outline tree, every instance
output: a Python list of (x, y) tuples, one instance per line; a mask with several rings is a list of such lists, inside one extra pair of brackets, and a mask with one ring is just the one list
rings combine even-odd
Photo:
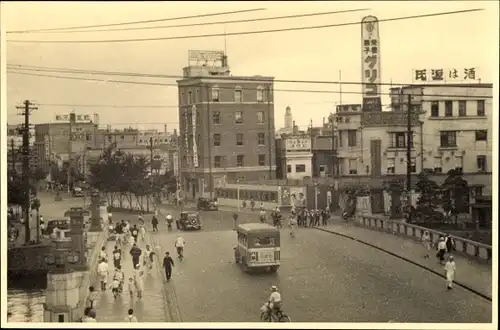
[(420, 194), (416, 204), (416, 212), (419, 217), (425, 219), (429, 226), (430, 224), (430, 220), (442, 220), (440, 219), (436, 219), (437, 213), (438, 215), (438, 210), (441, 205), (441, 194), (439, 185), (434, 181), (429, 178), (429, 174), (423, 170), (418, 176), (418, 180), (416, 184), (417, 189)]
[(102, 192), (111, 194), (111, 196), (116, 193), (126, 196), (131, 203), (132, 195), (136, 197), (144, 196), (151, 192), (152, 186), (151, 181), (148, 177), (149, 173), (149, 164), (147, 158), (143, 156), (135, 156), (131, 154), (127, 154), (119, 150), (106, 149), (103, 153), (97, 163), (91, 166), (90, 170), (89, 185)]
[(446, 212), (450, 212), (454, 217), (456, 226), (458, 223), (458, 214), (463, 213), (469, 213), (469, 188), (468, 183), (463, 177), (463, 170), (460, 168), (456, 168), (448, 171), (447, 176), (442, 185), (443, 197), (443, 208)]
[(34, 181), (38, 183), (38, 182), (47, 178), (48, 173), (41, 168), (39, 166), (32, 171), (32, 177)]

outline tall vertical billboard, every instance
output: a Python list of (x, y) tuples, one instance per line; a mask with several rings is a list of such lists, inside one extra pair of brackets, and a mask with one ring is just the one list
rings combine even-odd
[(362, 77), (363, 111), (367, 111), (371, 112), (376, 111), (381, 111), (381, 90), (380, 47), (379, 30), (378, 19), (373, 16), (366, 16), (361, 20), (362, 54)]

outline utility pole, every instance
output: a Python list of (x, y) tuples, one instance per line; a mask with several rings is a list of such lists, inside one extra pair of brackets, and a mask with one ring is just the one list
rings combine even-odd
[(70, 187), (71, 185), (72, 175), (72, 146), (73, 134), (72, 130), (75, 123), (76, 116), (74, 112), (71, 112), (69, 116), (69, 129), (68, 150), (68, 157), (69, 163), (68, 161), (67, 178), (68, 195), (71, 191)]
[(30, 150), (29, 142), (30, 134), (30, 121), (29, 121), (31, 112), (37, 109), (29, 100), (25, 100), (22, 106), (15, 107), (23, 112), (20, 114), (24, 116), (24, 127), (22, 128), (23, 138), (23, 149), (22, 147), (23, 161), (22, 177), (23, 185), (23, 205), (22, 205), (24, 221), (25, 233), (25, 242), (26, 244), (31, 241), (30, 222), (30, 172), (29, 164)]
[(15, 165), (17, 156), (15, 152), (14, 143), (14, 139), (12, 139), (10, 140), (11, 144), (11, 158), (10, 156), (11, 162), (11, 169), (14, 174), (15, 169)]
[[(406, 148), (407, 168), (406, 179), (407, 201), (407, 208), (411, 207), (411, 193), (412, 185), (411, 181), (412, 167), (412, 142), (413, 138), (412, 125), (411, 106), (412, 96), (410, 92), (407, 96), (408, 98), (407, 121), (407, 135)], [(401, 104), (402, 108), (405, 105)], [(404, 96), (402, 99), (404, 100)]]
[(153, 137), (150, 137), (149, 141), (150, 143), (150, 165), (151, 163), (150, 167), (151, 175), (153, 175)]

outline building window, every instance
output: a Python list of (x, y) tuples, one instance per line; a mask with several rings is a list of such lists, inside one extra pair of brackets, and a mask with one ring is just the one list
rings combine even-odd
[(347, 131), (348, 135), (348, 147), (355, 147), (357, 144), (357, 135), (356, 137), (357, 131), (355, 130), (349, 130)]
[(261, 145), (265, 145), (265, 133), (258, 133), (257, 138), (258, 136), (258, 145), (263, 146)]
[(219, 111), (215, 111), (213, 112), (212, 113), (212, 123), (215, 124), (219, 124), (221, 123), (220, 118), (221, 120), (220, 116), (220, 112)]
[(455, 147), (457, 146), (456, 141), (456, 131), (441, 131), (440, 134), (440, 146), (445, 148), (450, 147)]
[(196, 125), (199, 125), (200, 123), (200, 115), (199, 111), (196, 111)]
[(437, 173), (442, 173), (442, 158), (440, 157), (435, 157), (434, 160), (434, 172)]
[(214, 168), (220, 168), (221, 166), (221, 156), (214, 156)]
[(263, 103), (264, 101), (264, 90), (262, 86), (258, 86), (257, 89), (257, 102), (259, 103)]
[(260, 154), (262, 155), (258, 155), (258, 162), (259, 166), (265, 166), (266, 164), (266, 155), (264, 154)]
[(356, 159), (349, 159), (349, 174), (353, 175), (357, 174), (357, 163)]
[(216, 146), (220, 146), (221, 144), (221, 135), (219, 134), (213, 134), (213, 145)]
[(474, 190), (474, 196), (482, 196), (483, 194), (483, 187), (479, 186), (475, 186), (473, 192)]
[(108, 141), (112, 142), (110, 141), (112, 141), (112, 136), (110, 135), (108, 135)]
[(485, 101), (483, 100), (478, 100), (477, 103), (477, 116), (485, 116)]
[(438, 101), (435, 101), (431, 102), (431, 117), (439, 117), (439, 103)]
[(91, 139), (91, 135), (87, 134), (85, 135), (86, 137), (86, 141), (90, 141)]
[(462, 117), (467, 116), (466, 105), (467, 104), (466, 101), (461, 101), (463, 100), (459, 101), (458, 106), (459, 104), (459, 116)]
[(237, 155), (237, 162), (236, 166), (239, 167), (243, 167), (244, 165), (244, 155)]
[(239, 146), (243, 146), (243, 133), (237, 133), (236, 136), (236, 145)]
[(338, 140), (338, 147), (341, 148), (343, 147), (343, 138), (342, 138), (343, 136), (342, 131), (339, 131)]
[(410, 169), (412, 173), (416, 173), (417, 172), (416, 169), (416, 160), (414, 157), (411, 161), (410, 165)]
[(453, 105), (452, 101), (445, 101), (445, 117), (452, 117), (453, 115)]
[(324, 174), (325, 172), (326, 174), (327, 166), (325, 165), (320, 165), (319, 168), (319, 172)]
[(213, 102), (219, 102), (220, 100), (220, 90), (217, 86), (213, 86), (211, 90), (211, 98)]
[(188, 104), (192, 104), (193, 102), (192, 96), (192, 92), (190, 91), (188, 91)]
[(244, 121), (243, 116), (243, 112), (241, 111), (236, 111), (235, 114), (235, 123), (238, 124), (243, 124)]
[(306, 172), (306, 168), (305, 164), (296, 164), (295, 167), (295, 172), (298, 173), (302, 173)]
[(292, 171), (292, 166), (291, 165), (287, 165), (287, 173), (291, 173)]
[(257, 123), (259, 124), (263, 124), (264, 122), (264, 112), (262, 111), (258, 111), (257, 114)]
[(194, 99), (194, 103), (202, 102), (201, 101), (200, 90), (198, 89), (196, 89), (196, 91)]
[(234, 91), (234, 102), (237, 103), (242, 103), (242, 91), (241, 87), (236, 87)]
[(387, 158), (387, 174), (394, 174), (395, 172), (395, 158)]
[(184, 96), (184, 92), (181, 92), (180, 95), (180, 105), (184, 105), (185, 103)]
[(485, 155), (479, 155), (481, 156), (477, 156), (477, 170), (480, 172), (486, 172), (487, 170), (487, 159)]
[(477, 130), (479, 131), (475, 131), (475, 140), (478, 141), (487, 141), (487, 130)]
[(390, 137), (389, 146), (391, 148), (406, 148), (406, 133), (404, 132), (392, 132), (394, 133), (390, 133)]

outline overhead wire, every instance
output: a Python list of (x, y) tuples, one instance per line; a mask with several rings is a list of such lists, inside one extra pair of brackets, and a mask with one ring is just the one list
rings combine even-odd
[[(136, 42), (159, 41), (187, 39), (201, 38), (222, 37), (271, 33), (310, 30), (344, 26), (359, 25), (363, 23), (359, 21), (354, 22), (320, 25), (300, 27), (295, 27), (254, 31), (231, 32), (180, 36), (162, 37), (146, 38), (124, 39), (92, 40), (19, 40), (15, 39), (7, 40), (7, 42), (20, 43), (57, 43), (80, 44), (103, 43), (115, 43)], [(397, 17), (377, 20), (379, 23), (413, 19), (462, 14), (485, 10), (480, 8), (476, 9), (471, 9), (425, 14)]]
[[(21, 72), (11, 69), (7, 69), (7, 74), (17, 74), (22, 75), (44, 77), (61, 79), (65, 79), (85, 81), (90, 81), (112, 83), (117, 83), (141, 85), (152, 86), (163, 86), (178, 87), (178, 85), (173, 83), (143, 82), (136, 81), (118, 80), (109, 79), (87, 78), (79, 77), (63, 76), (44, 74)], [(347, 94), (362, 95), (362, 92), (346, 91), (321, 90), (303, 89), (279, 89), (273, 88), (273, 92), (307, 93), (339, 94)], [(456, 97), (477, 99), (479, 97), (475, 95), (462, 95), (452, 94), (448, 95), (444, 94), (426, 94), (423, 96), (448, 97)], [(222, 86), (218, 86), (217, 89), (223, 89), (234, 90), (234, 87)], [(378, 95), (383, 95), (394, 96), (394, 94), (381, 92)], [(492, 99), (492, 96), (481, 96), (481, 99)], [(367, 83), (359, 82), (355, 83), (353, 82), (349, 82), (352, 84), (362, 85)], [(245, 88), (245, 90), (260, 90), (257, 88)], [(340, 82), (332, 82), (332, 84), (337, 84)], [(339, 83), (343, 85), (343, 82)], [(427, 86), (433, 86), (432, 84)]]
[(257, 18), (234, 20), (207, 22), (183, 24), (166, 25), (158, 26), (135, 27), (112, 29), (81, 30), (57, 31), (53, 31), (31, 32), (34, 33), (42, 33), (46, 34), (61, 33), (81, 33), (104, 32), (131, 31), (159, 29), (177, 28), (184, 27), (207, 26), (211, 25), (234, 24), (256, 22), (276, 20), (282, 20), (289, 19), (310, 17), (330, 15), (370, 10), (368, 9), (349, 9), (351, 10), (333, 11), (312, 13), (281, 16), (266, 17), (262, 18)]
[(9, 31), (5, 32), (8, 34), (19, 34), (52, 31), (73, 30), (77, 29), (94, 28), (105, 27), (118, 26), (139, 24), (154, 23), (167, 21), (180, 20), (195, 18), (200, 18), (218, 16), (234, 14), (250, 12), (261, 11), (266, 10), (266, 8), (256, 8), (254, 9), (249, 9), (214, 13), (193, 15), (177, 17), (172, 17), (166, 18), (145, 20), (114, 23), (94, 25), (79, 26), (65, 27), (54, 28), (36, 29), (27, 30)]

